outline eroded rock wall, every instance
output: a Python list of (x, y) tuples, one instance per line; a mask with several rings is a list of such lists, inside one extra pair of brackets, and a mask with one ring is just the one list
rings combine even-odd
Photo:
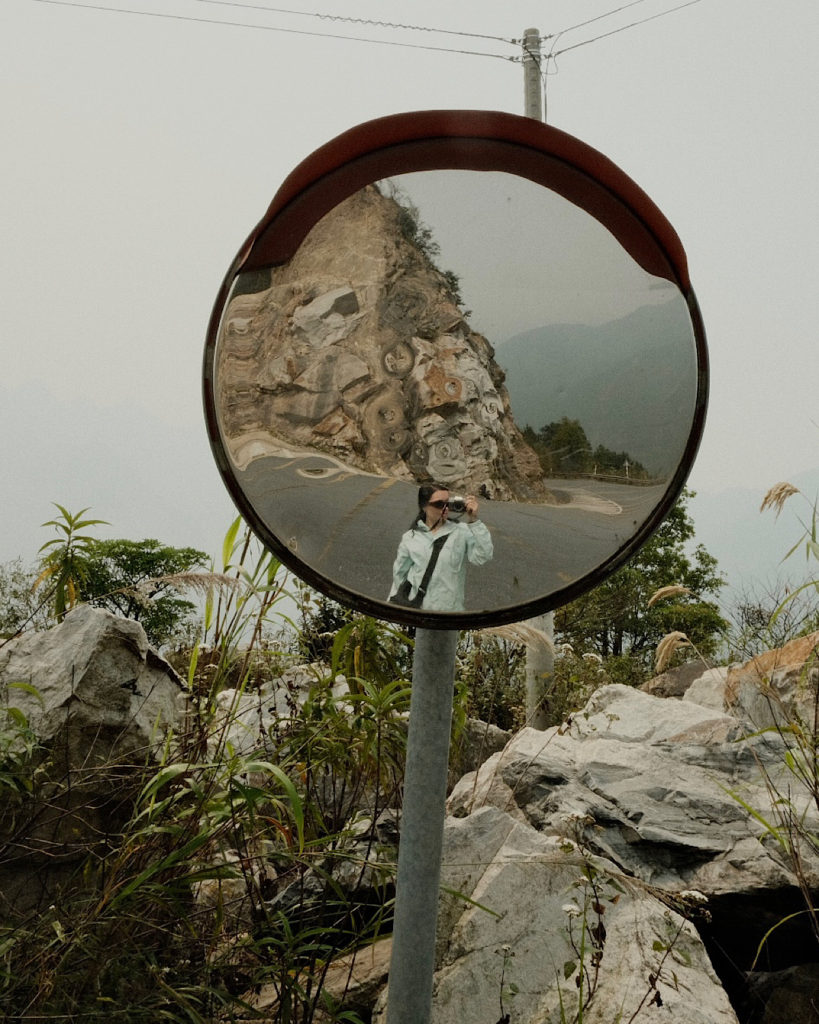
[(401, 228), (407, 211), (372, 185), (342, 202), (315, 226), (288, 265), (273, 270), (268, 288), (243, 293), (241, 280), (222, 322), (217, 359), (218, 399), (222, 414), (221, 428), (235, 462), (241, 467), (255, 455), (308, 449), (321, 451), (359, 470), (420, 482), (429, 481), (492, 498), (526, 500), (545, 496), (540, 465), (514, 422), (504, 378), (489, 341), (470, 327), (458, 305), (452, 281)]

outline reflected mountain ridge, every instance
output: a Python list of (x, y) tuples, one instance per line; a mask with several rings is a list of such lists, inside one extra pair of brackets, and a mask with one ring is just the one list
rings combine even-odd
[(696, 376), (696, 358), (688, 310), (680, 295), (661, 304), (643, 306), (624, 317), (604, 324), (549, 324), (522, 333), (498, 345), (495, 353), (503, 368), (518, 423), (539, 430), (544, 424), (544, 410), (549, 410), (549, 423), (567, 417), (583, 424), (590, 446), (626, 451), (654, 477), (667, 477), (679, 460), (687, 437), (681, 425), (690, 421), (694, 400), (690, 383)]

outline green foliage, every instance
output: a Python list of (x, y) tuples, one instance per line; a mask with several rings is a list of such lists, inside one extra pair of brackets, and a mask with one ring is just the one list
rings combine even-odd
[(568, 644), (558, 649), (555, 659), (553, 676), (543, 704), (547, 727), (560, 725), (586, 703), (596, 689), (611, 682), (623, 680), (611, 678), (612, 658), (603, 668), (602, 659), (596, 654), (577, 655)]
[(150, 642), (157, 647), (190, 639), (190, 625), (197, 606), (179, 596), (180, 589), (188, 583), (187, 575), (206, 566), (210, 562), (206, 553), (190, 547), (178, 548), (167, 546), (154, 539), (135, 541), (124, 539), (92, 540), (87, 546), (86, 563), (79, 596), (93, 605), (141, 622)]
[(40, 572), (34, 584), (35, 588), (49, 582), (53, 599), (54, 614), (58, 622), (62, 620), (67, 612), (76, 604), (87, 575), (89, 552), (94, 542), (93, 538), (79, 532), (90, 526), (105, 524), (104, 520), (82, 518), (89, 508), (82, 509), (79, 513), (71, 514), (64, 506), (54, 503), (60, 514), (57, 518), (46, 522), (41, 525), (54, 527), (57, 537), (43, 544), (39, 550), (41, 555)]
[(765, 651), (777, 649), (796, 637), (803, 636), (819, 630), (819, 585), (798, 588), (799, 592), (794, 594), (794, 588), (778, 582), (763, 586), (758, 584), (739, 593), (731, 609), (732, 627), (728, 638), (729, 650), (728, 660), (748, 660)]
[[(332, 676), (318, 674), (308, 694), (293, 698), (268, 731), (234, 724), (258, 680), (259, 663), (270, 667), (268, 639), (286, 583), (280, 563), (255, 542), (238, 519), (229, 529), (205, 609), (202, 637), (188, 655), (189, 707), (185, 728), (167, 739), (161, 763), (137, 773), (129, 789), (111, 764), (111, 784), (130, 802), (131, 813), (117, 835), (83, 837), (85, 856), (74, 875), (49, 894), (50, 905), (38, 914), (5, 914), (0, 926), (0, 1017), (142, 1024), (161, 1020), (200, 1023), (254, 1017), (253, 994), (266, 985), (275, 993), (276, 1007), (264, 1014), (285, 1024), (307, 1024), (314, 1020), (362, 1023), (343, 993), (325, 991), (328, 968), (338, 957), (369, 943), (387, 929), (392, 906), (394, 848), (384, 851), (375, 826), (383, 810), (400, 802), (409, 689), (402, 679), (369, 678), (370, 667), (386, 672), (388, 663), (372, 659), (380, 633), (372, 620), (357, 624), (337, 646), (338, 665), (349, 655), (362, 671), (354, 692), (334, 693)], [(27, 723), (11, 706), (0, 721), (0, 812), (7, 843), (13, 802), (13, 848), (25, 849), (36, 835), (43, 800), (56, 805), (77, 790), (55, 763), (46, 774), (34, 775), (28, 766), (37, 752)], [(351, 809), (367, 814), (351, 828)], [(232, 746), (232, 735), (242, 735), (242, 752)]]
[[(577, 654), (597, 653), (614, 681), (636, 683), (649, 677), (655, 650), (662, 638), (674, 630), (684, 632), (702, 655), (709, 655), (715, 651), (728, 626), (715, 603), (706, 599), (708, 595), (715, 595), (725, 583), (718, 572), (716, 559), (701, 545), (696, 545), (692, 558), (685, 549), (694, 536), (694, 526), (685, 504), (690, 494), (685, 492), (656, 533), (628, 563), (590, 593), (558, 610), (555, 619), (556, 636), (560, 642), (568, 642)], [(649, 601), (658, 590), (673, 584), (690, 591), (653, 605)]]
[(33, 786), (34, 756), (38, 746), (36, 736), (31, 729), (26, 715), (18, 708), (10, 704), (14, 690), (24, 690), (39, 696), (34, 688), (24, 683), (9, 683), (8, 690), (13, 691), (8, 694), (9, 703), (0, 709), (0, 806), (5, 802), (9, 810), (16, 799), (30, 793)]
[(462, 716), (482, 720), (505, 730), (520, 728), (525, 724), (526, 703), (525, 692), (525, 646), (487, 633), (464, 633), (459, 640), (455, 704)]
[(422, 222), (418, 209), (400, 189), (394, 187), (393, 192), (397, 210), (397, 226), (401, 235), (420, 255), (428, 267), (440, 274), (456, 305), (461, 307), (463, 300), (460, 289), (460, 277), (451, 270), (442, 270), (438, 263), (441, 251), (439, 243), (435, 239), (432, 229)]
[(301, 615), (298, 634), (300, 655), (308, 662), (320, 662), (328, 665), (332, 658), (332, 650), (337, 632), (353, 620), (354, 614), (351, 610), (325, 596), (309, 589), (305, 584), (298, 589), (299, 606)]
[(624, 451), (614, 451), (601, 444), (593, 448), (580, 421), (564, 416), (558, 421), (553, 421), (535, 431), (529, 424), (523, 429), (524, 440), (536, 453), (545, 476), (615, 476), (629, 480), (647, 480), (650, 475), (644, 466)]

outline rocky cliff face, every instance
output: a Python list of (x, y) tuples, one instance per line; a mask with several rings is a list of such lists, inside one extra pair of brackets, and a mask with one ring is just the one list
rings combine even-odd
[(503, 375), (488, 340), (471, 328), (457, 304), (457, 282), (434, 265), (412, 213), (371, 185), (340, 204), (315, 226), (288, 265), (274, 269), (260, 291), (259, 274), (238, 281), (222, 322), (217, 358), (217, 395), (224, 439), (239, 468), (258, 455), (308, 449), (321, 451), (359, 470), (419, 482), (430, 481), (493, 498), (525, 500), (546, 498), (539, 464), (513, 420)]

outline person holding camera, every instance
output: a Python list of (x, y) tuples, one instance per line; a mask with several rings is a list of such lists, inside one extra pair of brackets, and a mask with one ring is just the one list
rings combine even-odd
[[(418, 491), (418, 512), (410, 529), (402, 535), (393, 567), (393, 582), (389, 597), (390, 602), (431, 611), (459, 612), (464, 610), (464, 593), (467, 562), (480, 566), (491, 560), (494, 546), (488, 529), (478, 518), (478, 502), (474, 494), (462, 498), (451, 496), (448, 488), (435, 484), (423, 484)], [(465, 515), (465, 521), (459, 521), (461, 515)]]

